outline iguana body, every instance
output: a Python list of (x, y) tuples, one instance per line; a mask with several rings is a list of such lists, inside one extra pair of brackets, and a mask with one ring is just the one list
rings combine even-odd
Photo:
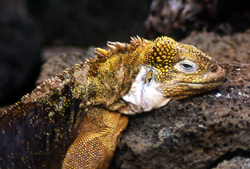
[(1, 139), (0, 148), (0, 168), (108, 168), (113, 156), (120, 135), (128, 123), (128, 118), (125, 114), (134, 114), (160, 107), (164, 105), (172, 98), (181, 99), (197, 94), (212, 90), (222, 83), (225, 77), (224, 70), (219, 66), (215, 60), (198, 50), (192, 46), (180, 44), (167, 37), (158, 38), (154, 41), (149, 41), (138, 37), (132, 39), (130, 44), (126, 44), (117, 42), (108, 42), (109, 51), (100, 48), (96, 49), (97, 58), (93, 60), (89, 60), (84, 64), (79, 64), (74, 68), (65, 70), (63, 74), (59, 74), (54, 78), (48, 80), (38, 87), (29, 95), (24, 96), (18, 103), (0, 116), (0, 135)]

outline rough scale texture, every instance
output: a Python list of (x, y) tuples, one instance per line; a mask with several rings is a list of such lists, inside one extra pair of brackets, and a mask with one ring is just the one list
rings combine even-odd
[[(181, 99), (208, 91), (212, 90), (218, 86), (224, 81), (225, 73), (215, 60), (200, 51), (192, 46), (180, 44), (167, 37), (158, 38), (154, 41), (149, 41), (138, 37), (132, 39), (130, 44), (115, 42), (108, 42), (109, 51), (98, 48), (96, 49), (97, 57), (93, 60), (87, 60), (85, 64), (79, 64), (74, 68), (65, 70), (63, 74), (58, 74), (55, 78), (49, 79), (36, 88), (32, 93), (25, 96), (14, 106), (4, 113), (0, 114), (0, 137), (3, 140), (0, 145), (0, 167), (5, 168), (57, 168), (62, 166), (64, 168), (108, 168), (111, 161), (117, 144), (121, 134), (128, 122), (128, 117), (123, 114), (134, 114), (160, 107), (169, 102), (172, 98)], [(151, 97), (147, 94), (151, 94), (155, 97)]]

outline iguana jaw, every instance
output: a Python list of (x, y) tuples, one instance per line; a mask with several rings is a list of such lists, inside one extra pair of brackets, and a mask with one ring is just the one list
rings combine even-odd
[(180, 99), (186, 98), (190, 96), (199, 94), (207, 92), (212, 90), (216, 88), (224, 82), (225, 78), (225, 73), (224, 69), (219, 66), (218, 67), (216, 72), (207, 72), (206, 74), (202, 75), (196, 75), (197, 79), (192, 80), (191, 76), (188, 78), (184, 78), (181, 75), (175, 78), (175, 80), (170, 81), (167, 83), (162, 83), (161, 87), (166, 96), (171, 98)]
[[(195, 95), (200, 94), (211, 91), (212, 90), (219, 86), (223, 82), (215, 82), (211, 83), (205, 83), (201, 84), (195, 83), (180, 83), (173, 85), (176, 86), (170, 89), (170, 87), (167, 94), (166, 92), (166, 97), (168, 97), (176, 99), (182, 99)], [(177, 90), (179, 92), (176, 92)], [(175, 92), (173, 92), (174, 90)]]

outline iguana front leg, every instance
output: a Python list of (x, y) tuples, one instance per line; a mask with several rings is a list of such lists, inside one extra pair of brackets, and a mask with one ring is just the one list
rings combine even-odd
[(64, 159), (62, 168), (83, 168), (100, 169), (104, 169), (108, 168), (111, 161), (117, 145), (119, 139), (122, 131), (124, 130), (127, 125), (128, 121), (128, 117), (121, 114), (102, 109), (98, 108), (95, 108), (91, 110), (91, 112), (96, 111), (93, 113), (93, 117), (85, 118), (80, 127), (78, 131), (78, 136), (71, 146), (70, 146)]

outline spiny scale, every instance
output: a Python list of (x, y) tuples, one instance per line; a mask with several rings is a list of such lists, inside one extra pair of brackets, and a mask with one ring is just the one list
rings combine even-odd
[(105, 59), (109, 54), (110, 53), (106, 50), (101, 48), (96, 48), (94, 52), (95, 53), (97, 54), (97, 58), (100, 59)]
[[(131, 37), (131, 39), (130, 44), (118, 42), (107, 42), (107, 45), (109, 49), (109, 51), (105, 49), (100, 48), (96, 48), (94, 51), (94, 53), (98, 54), (96, 56), (94, 59), (90, 58), (91, 59), (86, 59), (86, 64), (92, 64), (96, 62), (102, 62), (107, 60), (110, 55), (120, 52), (123, 52), (135, 50), (138, 46), (144, 46), (144, 44), (148, 44), (146, 43), (150, 42), (138, 36), (136, 37)], [(80, 66), (75, 66), (78, 67)]]
[(139, 37), (139, 36), (135, 37), (131, 37), (131, 39), (130, 44), (123, 43), (117, 42), (108, 42), (107, 45), (111, 51), (112, 53), (116, 53), (121, 51), (126, 52), (124, 51), (129, 51), (133, 50), (138, 46), (142, 45), (145, 41), (147, 43), (148, 41)]
[[(82, 61), (80, 64), (76, 64), (75, 67), (77, 69), (78, 69), (82, 68), (84, 64), (83, 63)], [(59, 76), (59, 75), (58, 74), (58, 76)]]

